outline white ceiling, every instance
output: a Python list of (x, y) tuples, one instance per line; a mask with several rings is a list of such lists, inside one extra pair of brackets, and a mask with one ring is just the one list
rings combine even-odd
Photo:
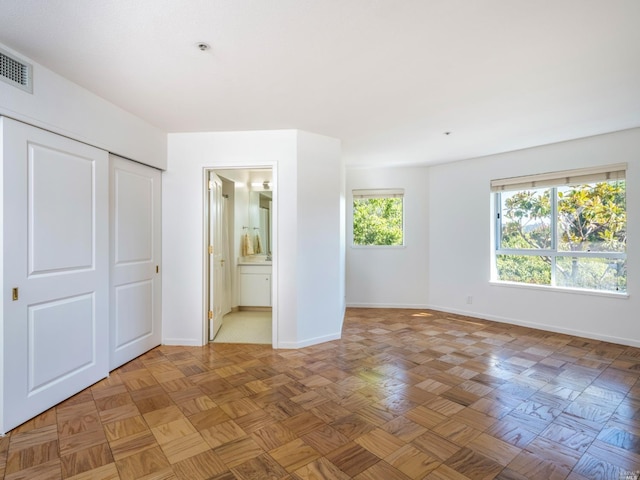
[[(345, 161), (352, 165), (385, 164), (433, 164), (495, 153), (640, 126), (640, 0), (0, 0), (0, 42), (168, 132), (298, 128), (342, 139)], [(213, 48), (203, 53), (195, 45), (203, 40)]]

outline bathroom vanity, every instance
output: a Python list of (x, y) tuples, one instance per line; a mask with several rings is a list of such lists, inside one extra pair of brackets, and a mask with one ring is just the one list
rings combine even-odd
[(271, 281), (272, 265), (270, 261), (254, 261), (247, 260), (238, 262), (238, 303), (240, 307), (271, 307)]

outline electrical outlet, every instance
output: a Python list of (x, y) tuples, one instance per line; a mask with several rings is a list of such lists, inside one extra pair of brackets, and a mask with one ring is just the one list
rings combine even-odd
[(467, 304), (472, 304), (473, 302), (473, 297), (471, 296), (467, 296), (466, 301)]

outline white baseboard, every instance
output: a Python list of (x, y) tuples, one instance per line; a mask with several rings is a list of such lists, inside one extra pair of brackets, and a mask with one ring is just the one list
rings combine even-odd
[(547, 324), (531, 322), (510, 318), (484, 314), (479, 312), (457, 309), (435, 305), (419, 304), (387, 304), (365, 303), (349, 303), (346, 307), (353, 308), (364, 308), (427, 309), (466, 316), (520, 326), (586, 338), (635, 347), (640, 347), (640, 341), (592, 332), (569, 329)]
[(337, 340), (341, 338), (341, 332), (314, 338), (304, 340), (299, 342), (279, 342), (276, 348), (283, 349), (296, 349), (314, 345), (334, 340)]
[[(553, 325), (538, 323), (486, 314), (479, 312), (457, 309), (435, 305), (417, 304), (393, 304), (349, 303), (346, 308), (384, 308), (407, 309), (427, 309), (477, 318), (502, 323), (559, 333), (635, 347), (640, 347), (640, 341), (592, 332), (564, 328)], [(340, 332), (310, 339), (299, 342), (280, 342), (273, 348), (286, 349), (296, 349), (342, 338)], [(178, 338), (169, 338), (162, 341), (162, 345), (183, 346), (203, 346), (199, 340)]]
[(346, 308), (383, 308), (406, 309), (427, 309), (432, 308), (425, 304), (388, 304), (366, 303), (348, 303)]
[(204, 346), (200, 340), (180, 338), (166, 338), (162, 340), (162, 345), (175, 346), (192, 346), (199, 347)]
[(596, 332), (591, 332), (565, 328), (547, 324), (531, 322), (510, 318), (484, 314), (482, 313), (433, 305), (426, 308), (438, 311), (466, 316), (508, 324), (520, 326), (557, 333), (603, 341), (623, 345), (635, 347), (640, 347), (640, 341), (601, 334)]

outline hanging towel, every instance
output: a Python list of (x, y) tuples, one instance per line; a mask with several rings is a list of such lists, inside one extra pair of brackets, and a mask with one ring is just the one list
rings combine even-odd
[(253, 245), (249, 233), (245, 233), (243, 236), (242, 241), (242, 252), (243, 256), (247, 256), (255, 254), (254, 253)]
[(256, 233), (255, 238), (255, 252), (256, 254), (260, 254), (263, 252), (262, 247), (260, 234), (258, 233)]

